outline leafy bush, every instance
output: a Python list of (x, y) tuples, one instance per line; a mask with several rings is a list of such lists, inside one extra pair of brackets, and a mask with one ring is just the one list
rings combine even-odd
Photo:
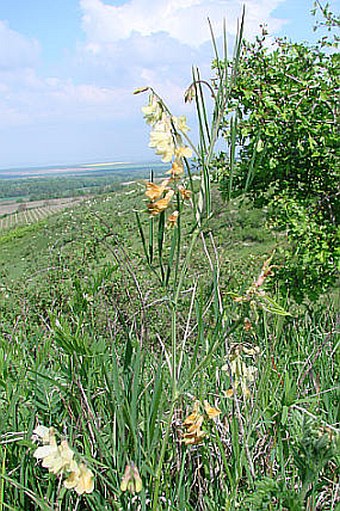
[(338, 99), (339, 53), (322, 51), (323, 42), (313, 47), (278, 38), (271, 47), (264, 27), (254, 43), (244, 42), (240, 58), (238, 77), (232, 92), (232, 98), (221, 126), (222, 131), (229, 142), (238, 146), (239, 156), (237, 164), (231, 167), (229, 155), (221, 153), (215, 162), (217, 179), (225, 196), (230, 197), (247, 191), (257, 205), (268, 205), (270, 223), (287, 234), (287, 244), (282, 252), (284, 256), (281, 276), (293, 295), (301, 301), (305, 292), (310, 299), (316, 299), (336, 279), (336, 265), (339, 255), (336, 249), (337, 226), (339, 219), (339, 135), (337, 125)]

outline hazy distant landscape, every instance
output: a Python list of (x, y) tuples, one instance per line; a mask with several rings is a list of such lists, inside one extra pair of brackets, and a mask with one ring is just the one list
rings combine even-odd
[(63, 209), (77, 205), (80, 201), (95, 195), (111, 192), (126, 182), (138, 179), (149, 179), (151, 170), (156, 177), (166, 166), (160, 162), (136, 163), (111, 162), (105, 163), (81, 164), (69, 166), (32, 167), (0, 170), (0, 232), (16, 226), (31, 224)]
[(140, 162), (135, 163), (127, 162), (105, 162), (103, 163), (91, 163), (87, 164), (83, 163), (72, 165), (27, 167), (0, 169), (0, 179), (23, 179), (27, 178), (56, 177), (74, 176), (78, 177), (93, 176), (104, 176), (109, 174), (113, 174), (118, 177), (122, 178), (134, 174), (146, 175), (150, 169), (159, 170), (164, 169), (164, 164), (157, 162)]

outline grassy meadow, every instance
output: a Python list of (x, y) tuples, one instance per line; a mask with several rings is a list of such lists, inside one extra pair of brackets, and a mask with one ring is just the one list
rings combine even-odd
[[(260, 303), (238, 302), (232, 297), (244, 295), (279, 241), (264, 227), (264, 213), (234, 202), (226, 206), (215, 189), (213, 195), (217, 211), (203, 237), (199, 237), (178, 298), (175, 325), (171, 313), (170, 293), (146, 264), (134, 211), (141, 208), (145, 186), (139, 183), (114, 193), (96, 198), (34, 224), (10, 230), (0, 237), (1, 380), (1, 459), (0, 510), (139, 509), (302, 509), (301, 502), (311, 509), (335, 509), (337, 499), (336, 442), (338, 359), (333, 293), (308, 309), (288, 302), (262, 307)], [(94, 475), (94, 492), (80, 496), (62, 486), (60, 477), (49, 473), (32, 456), (37, 446), (30, 437), (37, 424), (54, 427), (59, 438), (67, 438), (79, 459), (84, 460)], [(199, 444), (185, 444), (185, 420), (192, 412), (198, 400), (204, 436)], [(140, 493), (121, 492), (120, 486), (126, 465), (134, 461), (144, 485)], [(186, 212), (182, 236), (185, 244), (178, 268), (182, 269), (193, 232), (193, 220)], [(221, 413), (211, 420), (204, 410), (204, 400)], [(228, 359), (239, 362), (239, 374), (227, 372)], [(219, 286), (210, 259), (218, 256)], [(166, 231), (164, 243), (168, 246), (173, 231)], [(245, 368), (254, 368), (253, 377), (244, 376)], [(231, 390), (240, 377), (240, 384), (233, 396)], [(176, 330), (175, 354), (171, 344)], [(149, 228), (146, 214), (142, 226)]]

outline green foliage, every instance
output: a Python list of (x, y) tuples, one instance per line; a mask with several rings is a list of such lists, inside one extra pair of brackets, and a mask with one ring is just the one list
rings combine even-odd
[(253, 494), (252, 494), (246, 499), (245, 508), (247, 510), (266, 511), (275, 509), (276, 510), (302, 511), (305, 509), (302, 504), (296, 493), (288, 488), (285, 481), (281, 479), (273, 479), (269, 477), (265, 477), (256, 483), (256, 487)]
[(332, 440), (332, 431), (321, 427), (314, 419), (295, 411), (293, 418), (293, 426), (295, 430), (293, 433), (295, 439), (293, 443), (293, 451), (294, 461), (298, 469), (299, 476), (302, 484), (301, 493), (303, 499), (307, 493), (311, 493), (320, 473), (329, 460), (333, 458), (335, 454), (335, 444)]
[[(216, 293), (216, 277), (207, 279), (211, 270), (202, 245), (197, 244), (180, 295), (176, 328), (178, 343), (177, 360), (181, 367), (179, 385), (180, 395), (172, 411), (172, 388), (168, 362), (171, 356), (171, 327), (168, 295), (141, 256), (142, 246), (133, 211), (141, 200), (141, 190), (131, 189), (93, 200), (36, 225), (35, 231), (22, 232), (20, 238), (6, 239), (1, 246), (2, 280), (0, 290), (1, 325), (0, 344), (0, 407), (5, 411), (0, 418), (2, 478), (4, 507), (29, 510), (38, 509), (125, 510), (132, 506), (147, 510), (153, 497), (162, 444), (168, 431), (163, 460), (157, 509), (233, 509), (244, 505), (250, 494), (260, 499), (262, 480), (268, 478), (272, 481), (271, 499), (283, 506), (293, 505), (294, 485), (301, 477), (295, 456), (302, 456), (301, 440), (305, 437), (292, 423), (293, 408), (302, 398), (306, 409), (318, 414), (322, 423), (335, 423), (336, 377), (335, 353), (332, 339), (334, 310), (328, 308), (311, 310), (310, 316), (280, 318), (249, 307), (246, 311), (231, 300), (226, 292), (236, 288), (240, 294), (253, 280), (272, 246), (263, 225), (263, 214), (232, 202), (226, 210), (213, 188), (214, 215), (209, 225), (217, 237), (217, 248), (220, 258), (225, 324), (222, 328)], [(78, 499), (74, 492), (59, 491), (58, 481), (33, 460), (35, 446), (29, 438), (37, 420), (60, 430), (95, 474), (95, 492)], [(259, 374), (248, 399), (237, 399), (246, 429), (241, 433), (233, 399), (224, 397), (231, 380), (222, 369), (228, 355), (225, 343), (227, 336), (234, 343), (260, 347), (261, 355), (255, 363)], [(209, 435), (201, 446), (186, 447), (181, 441), (181, 422), (191, 408), (193, 395), (221, 407), (221, 418), (204, 426)], [(328, 510), (336, 477), (331, 460), (320, 463), (321, 472), (315, 473), (315, 489), (323, 494), (324, 509)], [(124, 495), (119, 488), (125, 465), (132, 460), (137, 465), (143, 481), (143, 489), (139, 496)], [(192, 230), (192, 213), (183, 213), (183, 239), (187, 240)], [(255, 482), (251, 477), (243, 439), (247, 439), (251, 456), (255, 461)], [(311, 362), (318, 355), (312, 368), (320, 378), (320, 396), (316, 391), (308, 372)], [(243, 245), (251, 229), (267, 242), (253, 240), (250, 245)], [(249, 510), (267, 509), (268, 494), (262, 504), (249, 502)], [(250, 317), (253, 329), (248, 332), (243, 329), (243, 317)], [(136, 287), (137, 281), (142, 291), (142, 302)], [(144, 230), (149, 220), (141, 215)], [(165, 429), (171, 416), (170, 430)], [(207, 237), (206, 248), (212, 248)]]
[[(335, 53), (325, 53), (319, 46), (311, 47), (278, 38), (272, 48), (268, 45), (267, 32), (263, 28), (262, 35), (253, 43), (244, 42), (239, 67), (239, 76), (233, 91), (233, 101), (226, 112), (226, 117), (221, 126), (226, 138), (231, 141), (233, 136), (229, 124), (229, 115), (233, 116), (238, 125), (237, 138), (239, 157), (236, 167), (232, 171), (226, 154), (222, 152), (216, 161), (217, 175), (223, 193), (227, 196), (243, 193), (244, 188), (258, 205), (267, 205), (271, 225), (287, 234), (287, 244), (284, 250), (283, 268), (281, 272), (284, 283), (299, 301), (306, 292), (310, 299), (314, 299), (334, 282), (338, 257), (336, 250), (337, 227), (339, 220), (339, 163), (338, 106), (337, 97), (339, 69), (339, 55)], [(233, 190), (229, 189), (231, 171), (233, 174)]]
[(281, 245), (278, 251), (278, 257), (282, 257), (282, 266), (278, 269), (277, 274), (287, 288), (292, 290), (292, 294), (299, 303), (306, 298), (313, 301), (317, 299), (319, 295), (327, 291), (334, 283), (337, 276), (339, 258), (340, 254), (338, 246), (338, 231), (336, 226), (331, 222), (325, 219), (322, 211), (317, 211), (312, 209), (309, 201), (300, 200), (283, 193), (279, 196), (276, 196), (271, 204), (272, 226), (277, 231), (285, 231), (289, 244), (285, 246)]
[[(314, 30), (318, 30), (322, 28), (326, 29), (328, 33), (319, 40), (319, 44), (323, 47), (325, 46), (329, 47), (338, 48), (339, 40), (339, 36), (336, 30), (339, 29), (340, 23), (340, 16), (334, 13), (330, 9), (329, 2), (324, 3), (319, 0), (315, 0), (312, 11), (311, 11), (314, 16), (316, 16), (316, 20)], [(334, 29), (333, 39), (330, 38), (330, 34)], [(317, 16), (321, 14), (321, 19)]]

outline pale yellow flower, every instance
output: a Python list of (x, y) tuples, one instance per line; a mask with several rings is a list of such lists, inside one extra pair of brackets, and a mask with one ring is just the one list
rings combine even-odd
[[(170, 147), (173, 143), (172, 136), (168, 131), (161, 129), (154, 129), (150, 134), (150, 138), (149, 145), (151, 148), (155, 148), (157, 150), (169, 145)], [(158, 122), (156, 126), (160, 124)]]
[[(244, 396), (249, 398), (250, 392), (248, 385), (254, 382), (257, 376), (258, 370), (255, 366), (248, 366), (244, 361), (242, 357), (242, 353), (253, 356), (259, 353), (259, 347), (252, 348), (248, 348), (240, 344), (231, 346), (229, 358), (230, 371), (231, 371), (233, 378), (235, 391), (240, 387)], [(232, 397), (233, 393), (233, 389), (230, 389), (224, 393), (228, 397)], [(228, 363), (221, 368), (225, 371), (228, 371)]]
[(94, 476), (84, 463), (77, 464), (74, 458), (74, 452), (69, 446), (68, 442), (64, 439), (58, 446), (55, 435), (54, 428), (47, 428), (40, 425), (33, 432), (36, 437), (42, 441), (44, 445), (36, 449), (33, 455), (37, 460), (42, 460), (42, 467), (47, 468), (49, 472), (56, 475), (68, 473), (67, 477), (64, 481), (64, 486), (69, 489), (74, 488), (76, 492), (80, 495), (84, 493), (91, 493), (94, 488), (93, 480)]
[(73, 489), (80, 495), (87, 493), (91, 493), (94, 489), (94, 475), (90, 469), (83, 463), (78, 464), (72, 460), (69, 469), (71, 474), (64, 481), (64, 486), (68, 489)]
[(258, 373), (258, 369), (254, 366), (246, 366), (244, 369), (243, 375), (245, 380), (252, 383), (253, 382), (254, 382), (256, 378)]
[(163, 113), (161, 120), (155, 123), (151, 132), (150, 137), (149, 146), (155, 149), (156, 154), (161, 155), (163, 162), (168, 162), (172, 160), (175, 150), (171, 123), (169, 117)]
[(182, 146), (184, 147), (180, 147), (176, 148), (175, 153), (176, 158), (190, 158), (192, 155), (192, 150), (191, 148), (187, 146)]
[(191, 434), (192, 433), (185, 433), (183, 436), (183, 440), (182, 440), (185, 445), (196, 445), (203, 442), (203, 441), (206, 436), (206, 432), (200, 430), (196, 432)]
[(162, 157), (163, 158), (161, 158), (164, 163), (167, 163), (171, 161), (173, 157), (174, 146), (171, 143), (166, 145), (160, 146), (158, 146), (157, 150), (154, 152), (158, 155)]
[(204, 419), (203, 415), (199, 411), (200, 407), (200, 403), (197, 399), (194, 405), (194, 409), (190, 415), (186, 417), (182, 424), (185, 430), (182, 434), (182, 442), (186, 445), (196, 445), (202, 442), (205, 436), (206, 436), (206, 432), (202, 431), (201, 429)]
[(173, 116), (172, 119), (174, 125), (176, 129), (176, 130), (180, 131), (184, 133), (187, 133), (190, 129), (187, 125), (185, 116), (181, 116), (177, 117)]
[(243, 352), (250, 356), (254, 356), (259, 355), (260, 351), (260, 348), (257, 346), (252, 347), (248, 348), (247, 346), (243, 346)]
[(133, 462), (132, 462), (126, 466), (124, 474), (120, 487), (122, 492), (128, 491), (132, 494), (139, 493), (142, 489), (142, 481), (137, 468)]
[(43, 460), (46, 458), (51, 459), (51, 457), (57, 457), (59, 456), (59, 452), (57, 443), (54, 435), (49, 438), (49, 443), (37, 448), (33, 454), (34, 457), (38, 460)]
[(190, 425), (196, 422), (200, 415), (199, 412), (200, 403), (197, 399), (194, 404), (192, 413), (183, 421), (183, 425), (185, 426)]
[(42, 464), (43, 467), (48, 469), (50, 473), (57, 474), (62, 472), (68, 469), (73, 458), (74, 453), (70, 448), (67, 441), (65, 440), (57, 447), (57, 451), (54, 450), (51, 454), (43, 457)]
[(149, 99), (149, 104), (146, 106), (142, 107), (142, 111), (147, 124), (153, 125), (157, 123), (161, 118), (162, 116), (163, 110), (158, 99), (156, 98), (154, 94), (150, 94)]
[[(202, 425), (204, 421), (204, 419), (203, 415), (199, 414), (195, 420), (190, 424), (187, 423), (185, 426), (186, 426), (186, 433), (182, 436), (197, 434), (201, 428)], [(183, 424), (184, 426), (184, 421)]]
[(42, 425), (38, 425), (33, 431), (33, 435), (32, 438), (36, 440), (37, 439), (41, 441), (45, 445), (49, 444), (51, 442), (51, 438), (55, 436), (55, 431), (53, 427), (48, 428)]
[(80, 469), (76, 461), (72, 459), (68, 468), (69, 474), (67, 478), (63, 481), (64, 486), (68, 489), (73, 489), (78, 483), (80, 475), (81, 474)]
[(224, 391), (224, 395), (229, 398), (231, 398), (234, 394), (233, 389), (231, 388), (226, 391)]

